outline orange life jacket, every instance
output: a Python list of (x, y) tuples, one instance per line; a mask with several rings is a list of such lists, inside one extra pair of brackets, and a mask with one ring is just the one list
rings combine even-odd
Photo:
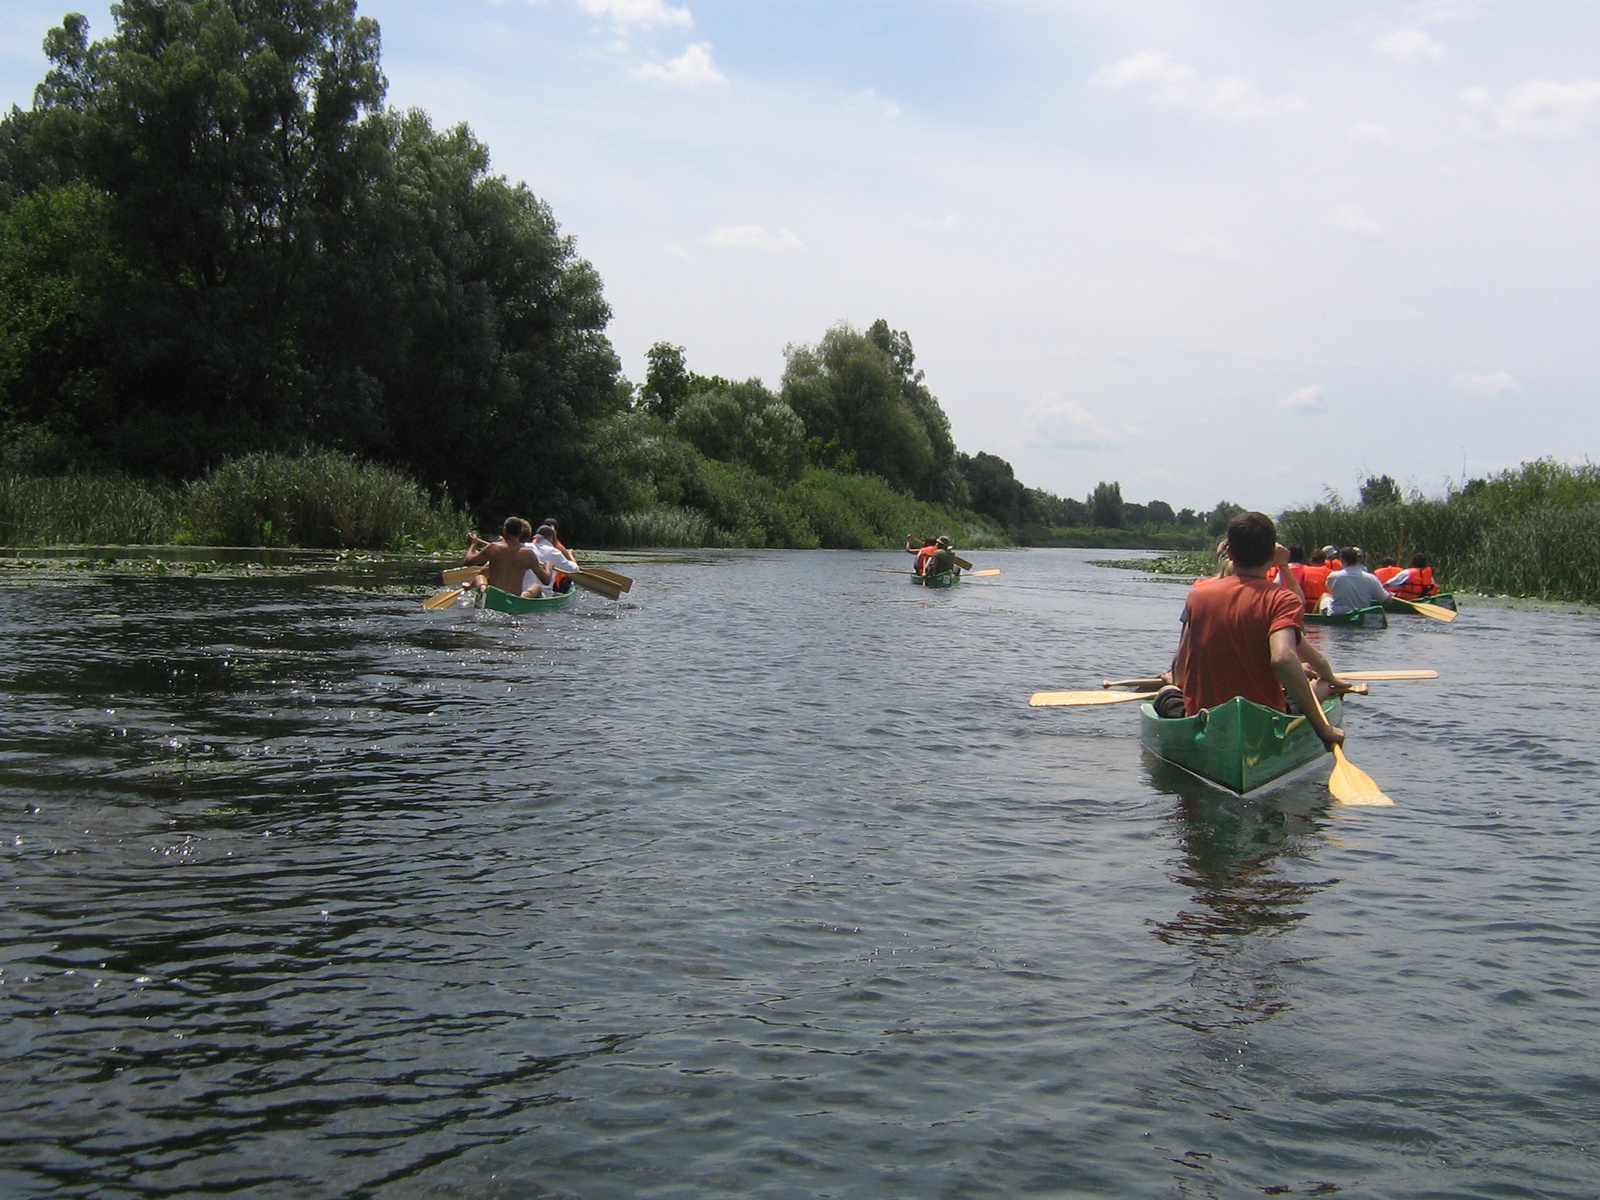
[(937, 545), (928, 545), (921, 548), (917, 555), (915, 563), (915, 573), (919, 575), (926, 575), (927, 565), (939, 548)]
[(1410, 568), (1410, 575), (1393, 591), (1396, 596), (1403, 599), (1415, 600), (1431, 594), (1437, 590), (1433, 581), (1432, 567)]
[(1387, 584), (1390, 579), (1401, 573), (1402, 569), (1398, 566), (1381, 566), (1372, 572), (1379, 581)]
[(1321, 597), (1326, 591), (1325, 582), (1331, 569), (1327, 565), (1306, 564), (1302, 569), (1300, 577), (1308, 611), (1314, 611)]

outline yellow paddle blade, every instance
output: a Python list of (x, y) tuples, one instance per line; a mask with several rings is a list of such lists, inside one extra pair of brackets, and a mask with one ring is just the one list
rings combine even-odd
[(1346, 680), (1372, 681), (1439, 679), (1439, 672), (1432, 670), (1378, 670), (1376, 671), (1357, 671), (1337, 672), (1339, 678)]
[(624, 589), (612, 581), (587, 571), (569, 576), (574, 584), (613, 600), (618, 599)]
[(1395, 597), (1401, 603), (1409, 607), (1412, 611), (1425, 616), (1448, 623), (1454, 621), (1459, 614), (1455, 611), (1439, 605), (1407, 600)]
[(967, 575), (971, 577), (988, 576), (997, 576), (1002, 573), (1000, 569), (986, 569), (967, 572)]
[(1336, 763), (1329, 779), (1329, 791), (1338, 802), (1347, 805), (1380, 806), (1392, 806), (1394, 802), (1381, 792), (1373, 779), (1350, 762), (1339, 745), (1333, 748)]
[(442, 572), (442, 582), (447, 587), (467, 583), (484, 569), (483, 565), (477, 566), (465, 566), (446, 570)]
[(1148, 693), (1095, 690), (1084, 691), (1036, 692), (1029, 699), (1030, 706), (1038, 707), (1051, 706), (1081, 706), (1114, 704), (1151, 698)]
[(602, 578), (617, 584), (623, 593), (630, 590), (634, 582), (631, 578), (616, 572), (605, 569), (590, 567), (584, 567), (584, 573)]
[(441, 610), (453, 606), (462, 593), (462, 588), (439, 592), (423, 602), (424, 608), (430, 610)]

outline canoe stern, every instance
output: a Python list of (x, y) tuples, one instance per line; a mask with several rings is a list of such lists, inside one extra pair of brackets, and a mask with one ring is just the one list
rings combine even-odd
[[(1194, 716), (1183, 718), (1160, 718), (1150, 702), (1141, 703), (1141, 742), (1152, 754), (1239, 794), (1250, 792), (1325, 754), (1325, 748), (1308, 722), (1237, 697)], [(1338, 697), (1330, 697), (1322, 706), (1330, 721), (1338, 725), (1343, 708)]]

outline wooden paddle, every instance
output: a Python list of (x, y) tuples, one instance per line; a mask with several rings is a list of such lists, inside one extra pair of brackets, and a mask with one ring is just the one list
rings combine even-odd
[(1448, 623), (1456, 620), (1459, 614), (1455, 611), (1441, 606), (1392, 596), (1388, 598), (1406, 606), (1418, 614)]
[(954, 563), (964, 571), (971, 571), (973, 566), (972, 563), (958, 556), (952, 556)]
[(1380, 790), (1373, 779), (1351, 763), (1344, 753), (1342, 747), (1336, 745), (1332, 749), (1336, 762), (1328, 781), (1329, 791), (1338, 802), (1347, 805), (1380, 806), (1392, 806), (1394, 802)]
[(1114, 704), (1151, 698), (1147, 692), (1091, 691), (1036, 692), (1030, 696), (1029, 704), (1034, 707), (1053, 706), (1077, 706)]
[(576, 585), (616, 601), (626, 589), (609, 579), (587, 570), (568, 576)]
[(465, 589), (459, 587), (452, 590), (448, 590), (437, 593), (423, 602), (423, 608), (436, 611), (453, 606)]
[[(1440, 675), (1436, 670), (1398, 670), (1352, 671), (1338, 672), (1339, 678), (1352, 681), (1381, 681), (1438, 679)], [(1121, 680), (1103, 680), (1101, 687), (1109, 689), (1130, 690), (1148, 692), (1153, 692), (1166, 685), (1167, 681), (1158, 677)]]
[(970, 571), (966, 571), (966, 577), (998, 576), (1002, 573), (1001, 569), (982, 569), (984, 570)]
[(584, 573), (593, 576), (608, 580), (618, 585), (623, 592), (630, 591), (633, 584), (632, 579), (619, 573), (599, 568), (589, 567), (584, 569)]
[(484, 563), (476, 566), (466, 566), (442, 571), (442, 582), (446, 587), (458, 585), (470, 582), (474, 577), (485, 569)]

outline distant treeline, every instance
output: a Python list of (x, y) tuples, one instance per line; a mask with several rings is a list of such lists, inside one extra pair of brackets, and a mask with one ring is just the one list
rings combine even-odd
[(1545, 458), (1487, 478), (1469, 480), (1440, 499), (1404, 495), (1390, 476), (1369, 477), (1357, 505), (1347, 505), (1335, 497), (1310, 509), (1283, 513), (1279, 536), (1308, 550), (1327, 544), (1361, 546), (1371, 564), (1388, 555), (1404, 560), (1421, 551), (1434, 562), (1436, 577), (1445, 588), (1600, 604), (1600, 465), (1571, 466)]
[[(911, 533), (948, 532), (962, 543), (1189, 545), (1203, 543), (1232, 505), (1205, 514), (1123, 502), (1120, 485), (1103, 483), (1083, 502), (1024, 487), (1002, 458), (958, 452), (945, 414), (917, 368), (910, 338), (881, 319), (864, 331), (838, 324), (815, 343), (790, 347), (779, 387), (690, 372), (681, 346), (655, 345), (643, 386), (625, 381), (604, 330), (611, 316), (597, 275), (529, 189), (490, 172), (488, 149), (463, 125), (436, 130), (425, 113), (385, 108), (377, 23), (357, 15), (355, 0), (143, 0), (113, 6), (113, 35), (91, 42), (85, 18), (69, 14), (44, 43), (50, 66), (29, 110), (13, 108), (0, 125), (0, 467), (11, 495), (46, 496), (43, 480), (110, 476), (167, 495), (242, 460), (287, 479), (307, 450), (381, 464), (420, 482), (443, 512), (460, 503), (480, 521), (558, 513), (576, 543), (883, 547)], [(283, 538), (282, 525), (249, 507), (228, 523), (232, 537)], [(2, 537), (55, 539), (35, 512)]]

